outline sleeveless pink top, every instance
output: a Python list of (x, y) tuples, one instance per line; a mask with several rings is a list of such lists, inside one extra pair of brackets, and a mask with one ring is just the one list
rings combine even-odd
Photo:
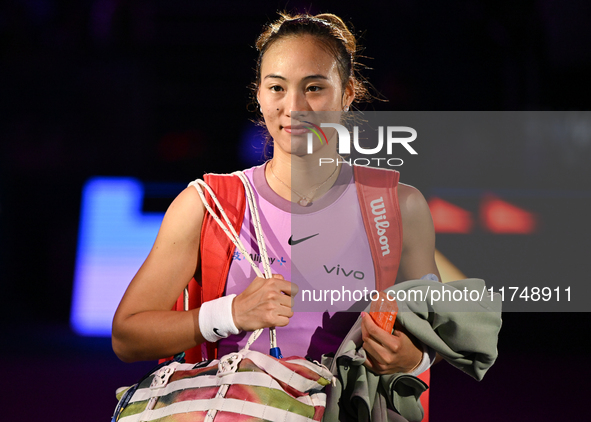
[[(284, 356), (307, 356), (318, 360), (323, 353), (335, 352), (365, 305), (357, 306), (350, 312), (352, 305), (375, 287), (374, 269), (368, 241), (364, 227), (351, 166), (344, 164), (334, 185), (325, 195), (306, 207), (291, 202), (277, 195), (268, 185), (264, 176), (264, 164), (244, 171), (254, 189), (272, 272), (280, 274), (298, 285), (300, 291), (294, 300), (294, 315), (287, 326), (277, 328), (277, 342)], [(250, 265), (240, 252), (235, 251), (229, 271), (225, 294), (240, 294), (256, 276)], [(249, 210), (247, 205), (240, 237), (252, 259), (263, 269)], [(242, 349), (251, 333), (244, 332), (219, 341), (219, 356)], [(264, 333), (250, 348), (266, 353), (269, 352), (268, 334)]]

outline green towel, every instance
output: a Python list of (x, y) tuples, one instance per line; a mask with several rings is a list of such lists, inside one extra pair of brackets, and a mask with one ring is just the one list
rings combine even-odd
[[(498, 356), (497, 346), (498, 334), (501, 327), (501, 301), (498, 295), (490, 295), (482, 279), (466, 279), (443, 284), (435, 281), (425, 280), (413, 280), (404, 282), (385, 290), (394, 292), (399, 299), (406, 291), (406, 301), (398, 300), (399, 311), (397, 319), (405, 328), (426, 345), (432, 348), (451, 364), (480, 381)], [(343, 341), (334, 358), (323, 357), (323, 363), (330, 367), (334, 375), (338, 375), (336, 385), (328, 389), (327, 406), (323, 422), (366, 421), (380, 422), (393, 421), (419, 421), (424, 417), (419, 397), (427, 389), (427, 385), (414, 376), (402, 373), (379, 376), (367, 370), (363, 365), (366, 358), (365, 352), (361, 347), (361, 318), (359, 318)], [(443, 297), (450, 300), (434, 300)], [(475, 300), (453, 300), (458, 298)]]

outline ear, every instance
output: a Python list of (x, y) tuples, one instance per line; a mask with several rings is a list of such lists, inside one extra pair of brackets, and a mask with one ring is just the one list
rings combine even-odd
[(259, 104), (260, 106), (260, 89), (261, 88), (257, 87), (256, 94), (257, 101)]
[(355, 88), (353, 79), (351, 77), (348, 82), (345, 88), (343, 95), (343, 108), (346, 106), (350, 106), (353, 101), (354, 101), (355, 97)]

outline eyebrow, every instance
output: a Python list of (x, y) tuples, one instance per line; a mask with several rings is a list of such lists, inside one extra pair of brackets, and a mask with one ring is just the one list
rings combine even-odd
[[(314, 75), (309, 75), (304, 77), (302, 80), (318, 79), (327, 80), (329, 78), (325, 76), (320, 74), (312, 74)], [(270, 78), (279, 79), (286, 81), (288, 80), (284, 77), (276, 74), (270, 74), (266, 76), (265, 75), (264, 79)]]

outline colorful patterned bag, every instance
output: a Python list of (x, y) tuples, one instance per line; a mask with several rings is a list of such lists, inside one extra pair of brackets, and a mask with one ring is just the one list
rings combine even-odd
[(332, 375), (326, 367), (299, 357), (292, 357), (279, 359), (248, 349), (250, 342), (242, 351), (224, 356), (219, 360), (190, 364), (182, 363), (178, 358), (159, 366), (134, 386), (117, 392), (121, 397), (112, 420), (122, 422), (158, 421), (166, 422), (197, 421), (236, 422), (265, 420), (266, 421), (304, 422), (321, 421), (326, 404), (326, 396), (322, 389), (331, 383)]
[[(271, 351), (278, 358), (248, 349), (261, 333), (263, 329), (253, 332), (244, 349), (227, 355), (218, 360), (189, 364), (183, 362), (184, 353), (176, 356), (173, 360), (162, 363), (132, 387), (118, 389), (117, 394), (119, 401), (111, 422), (142, 422), (147, 421), (170, 422), (198, 421), (215, 422), (274, 421), (291, 422), (312, 422), (321, 420), (326, 406), (326, 395), (322, 390), (333, 381), (333, 376), (326, 366), (298, 357), (282, 358), (276, 343), (275, 329), (270, 330)], [(211, 189), (202, 181), (197, 181), (196, 186), (207, 209), (245, 257), (249, 256)], [(249, 183), (243, 173), (237, 172), (244, 185), (253, 219), (266, 277), (271, 277), (271, 273), (256, 203)], [(206, 188), (229, 226), (225, 227), (209, 206), (199, 186)], [(259, 277), (263, 276), (255, 263), (250, 262)], [(185, 310), (188, 309), (188, 291), (185, 290)]]

